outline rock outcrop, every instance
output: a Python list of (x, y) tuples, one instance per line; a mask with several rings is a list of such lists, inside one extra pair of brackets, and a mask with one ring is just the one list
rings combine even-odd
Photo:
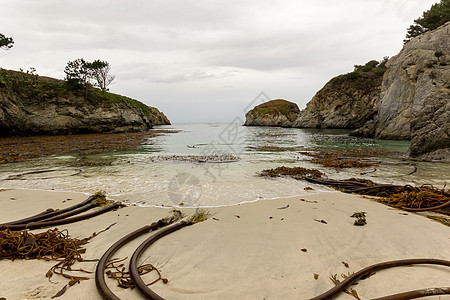
[(291, 127), (293, 122), (297, 119), (300, 111), (296, 103), (294, 103), (286, 100), (278, 99), (276, 100), (272, 100), (261, 104), (246, 113), (246, 117), (245, 126), (272, 126), (287, 127)]
[(411, 144), (409, 150), (409, 157), (424, 159), (439, 159), (450, 160), (450, 22), (437, 29), (423, 34), (415, 38), (406, 44), (398, 55), (389, 60), (387, 64), (388, 69), (384, 75), (378, 107), (378, 112), (374, 119), (362, 128), (356, 131), (355, 134), (382, 139), (411, 139)]
[(382, 76), (384, 68), (375, 67), (367, 72), (354, 72), (338, 76), (329, 81), (312, 99), (307, 105), (305, 109), (301, 111), (298, 119), (293, 122), (293, 127), (304, 128), (339, 128), (352, 129), (359, 128), (376, 115), (377, 111), (381, 88)]
[(151, 115), (152, 125), (171, 125), (171, 123), (170, 121), (165, 114), (157, 109), (156, 107), (148, 106), (150, 110)]
[(105, 92), (92, 88), (84, 90), (74, 90), (67, 87), (63, 81), (24, 73), (0, 69), (0, 136), (48, 134), (59, 134), (113, 132), (144, 131), (155, 125), (170, 124), (166, 116), (157, 109), (146, 105), (138, 101), (122, 96)]
[[(356, 71), (333, 78), (320, 90), (300, 113), (292, 106), (292, 111), (284, 112), (274, 109), (278, 104), (267, 103), (256, 107), (247, 113), (245, 125), (297, 127), (302, 128), (338, 128), (355, 129), (351, 135), (383, 139), (412, 140), (408, 153), (409, 157), (422, 160), (433, 160), (450, 161), (450, 21), (437, 29), (423, 34), (406, 43), (400, 53), (388, 61), (380, 63), (372, 61), (363, 66), (354, 66)], [(291, 120), (295, 115), (299, 115), (296, 120)]]

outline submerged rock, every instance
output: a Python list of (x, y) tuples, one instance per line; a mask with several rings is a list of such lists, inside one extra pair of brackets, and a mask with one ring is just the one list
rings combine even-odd
[(272, 126), (287, 127), (291, 127), (294, 120), (296, 120), (300, 111), (296, 103), (281, 99), (276, 100), (272, 100), (261, 104), (246, 113), (246, 117), (245, 126)]

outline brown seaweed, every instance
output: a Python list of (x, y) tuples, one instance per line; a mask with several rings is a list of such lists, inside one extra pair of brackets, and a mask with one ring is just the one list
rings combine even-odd
[(290, 167), (283, 166), (273, 169), (267, 169), (263, 170), (260, 174), (260, 176), (274, 177), (278, 177), (284, 175), (290, 176), (296, 178), (307, 176), (313, 178), (320, 178), (325, 174), (316, 169), (309, 169), (301, 167)]
[(448, 190), (435, 188), (431, 185), (423, 185), (418, 187), (409, 185), (404, 185), (378, 184), (366, 179), (356, 179), (354, 178), (346, 180), (315, 179), (306, 177), (305, 180), (312, 183), (321, 184), (333, 187), (341, 191), (348, 193), (354, 193), (379, 197), (377, 201), (396, 208), (400, 208), (409, 211), (419, 211), (438, 210), (443, 213), (450, 214), (450, 194)]
[(86, 244), (88, 240), (83, 240), (71, 237), (66, 229), (61, 231), (55, 228), (38, 234), (34, 234), (26, 230), (19, 232), (7, 229), (0, 231), (0, 259), (8, 259), (12, 260), (19, 259), (40, 259), (50, 261), (59, 261), (45, 275), (50, 279), (55, 274), (60, 275), (73, 281), (87, 280), (89, 277), (82, 276), (78, 276), (67, 273), (67, 271), (78, 271), (86, 273), (91, 273), (81, 269), (72, 269), (71, 266), (78, 262), (82, 261), (81, 255), (86, 251), (82, 246)]
[(311, 163), (318, 164), (324, 167), (333, 168), (338, 170), (345, 168), (365, 168), (373, 166), (377, 166), (380, 165), (376, 162), (367, 161), (360, 158), (354, 158), (355, 156), (359, 156), (355, 153), (362, 154), (356, 151), (348, 150), (326, 150), (328, 151), (318, 150), (320, 151), (308, 152), (299, 152), (300, 154), (312, 157)]

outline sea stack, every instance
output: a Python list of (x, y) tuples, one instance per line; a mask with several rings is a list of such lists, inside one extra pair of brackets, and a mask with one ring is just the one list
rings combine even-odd
[(255, 107), (251, 110), (246, 113), (246, 120), (244, 126), (269, 126), (288, 127), (292, 127), (292, 123), (297, 119), (300, 111), (296, 103), (281, 99), (276, 99), (261, 104)]

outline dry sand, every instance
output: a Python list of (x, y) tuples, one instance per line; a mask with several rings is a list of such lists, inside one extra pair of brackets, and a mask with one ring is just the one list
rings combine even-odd
[[(409, 258), (429, 258), (450, 259), (450, 228), (419, 215), (399, 211), (359, 196), (330, 191), (317, 193), (313, 192), (306, 196), (256, 202), (229, 207), (221, 207), (210, 209), (214, 217), (204, 222), (184, 228), (163, 238), (144, 253), (145, 262), (155, 264), (169, 281), (166, 285), (160, 282), (152, 286), (153, 290), (166, 299), (307, 299), (322, 293), (334, 286), (330, 279), (330, 273), (339, 274), (357, 271), (369, 265), (384, 261)], [(86, 246), (85, 259), (98, 259), (110, 245), (127, 233), (167, 215), (171, 210), (162, 208), (128, 207), (81, 222), (60, 226), (59, 229), (68, 229), (72, 237), (86, 237), (116, 222), (115, 226), (91, 240)], [(66, 279), (55, 276), (51, 279), (58, 284), (50, 283), (44, 275), (54, 262), (17, 260), (13, 261), (1, 260), (0, 265), (0, 296), (8, 300), (21, 299), (49, 299), (67, 283)], [(401, 267), (379, 272), (354, 287), (363, 300), (420, 288), (450, 286), (450, 269), (445, 267), (423, 265), (414, 267)], [(34, 214), (49, 208), (64, 208), (87, 198), (84, 194), (61, 192), (18, 190), (0, 191), (0, 224)], [(96, 289), (94, 279), (90, 279), (67, 289), (66, 294), (56, 299), (101, 299)], [(110, 287), (122, 299), (143, 299), (136, 290), (125, 290), (118, 288), (112, 280), (106, 279)], [(115, 257), (130, 257), (135, 248), (150, 235), (147, 234), (123, 248)], [(366, 211), (368, 224), (362, 227), (354, 226), (350, 215), (358, 211)], [(95, 262), (85, 262), (74, 265), (89, 270), (95, 270)], [(450, 299), (450, 296), (435, 296), (422, 299)], [(342, 294), (336, 299), (355, 299), (348, 295)], [(181, 209), (187, 214), (193, 214), (193, 209)], [(314, 220), (325, 220), (327, 225)], [(348, 263), (348, 269), (342, 262)]]

